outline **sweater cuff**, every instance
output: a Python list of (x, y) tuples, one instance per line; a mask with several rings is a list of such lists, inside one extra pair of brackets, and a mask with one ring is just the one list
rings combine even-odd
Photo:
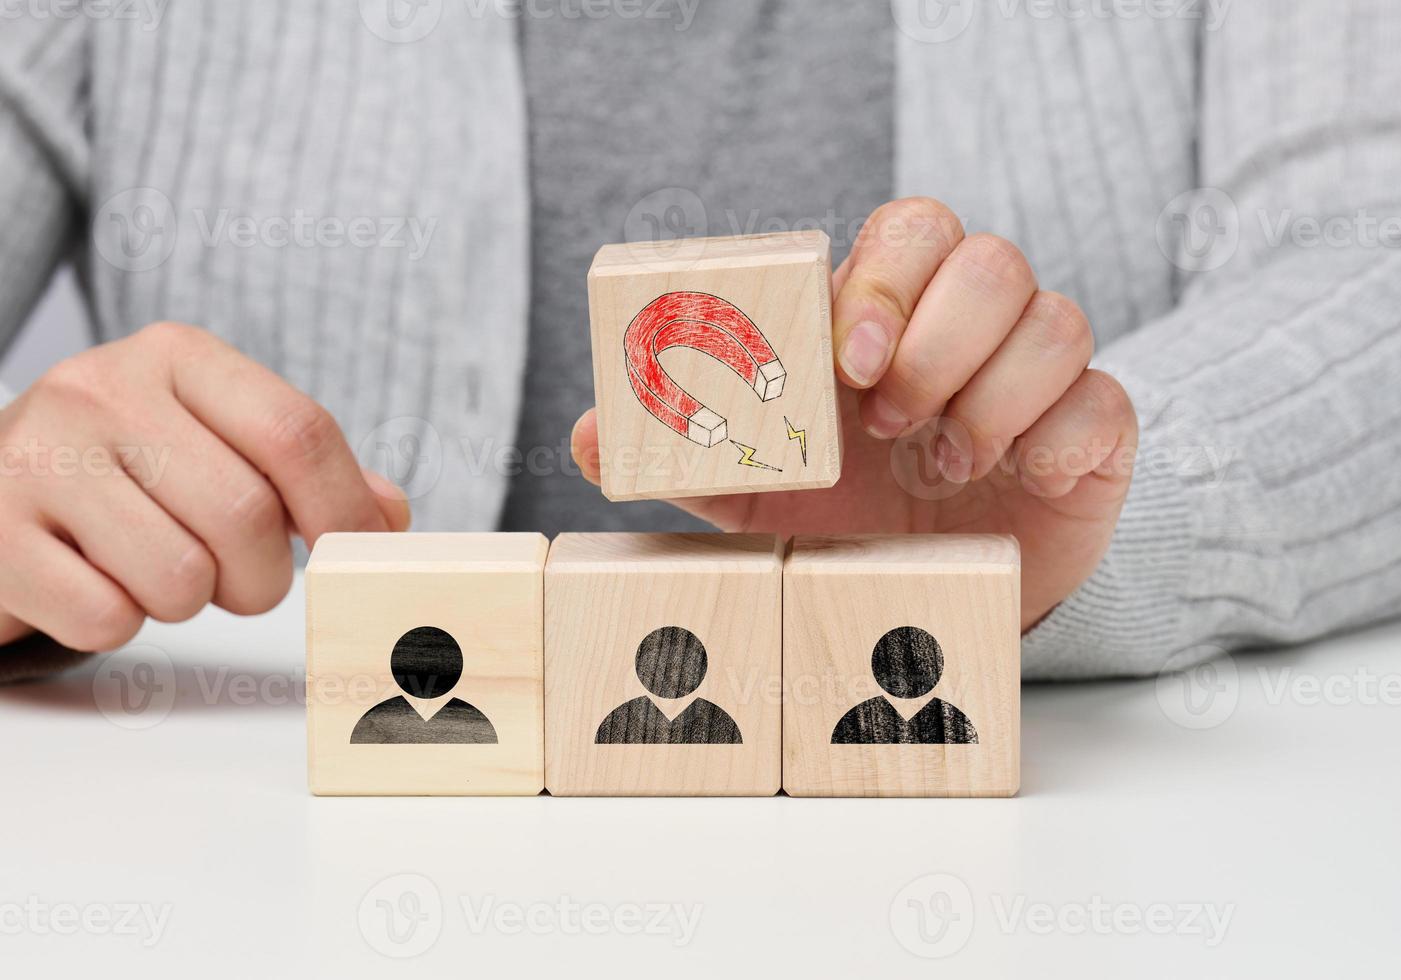
[(1023, 677), (1028, 680), (1065, 680), (1091, 677), (1152, 675), (1160, 671), (1181, 645), (1186, 587), (1189, 580), (1196, 521), (1191, 486), (1199, 480), (1199, 470), (1213, 459), (1199, 424), (1190, 422), (1169, 400), (1158, 398), (1130, 375), (1114, 370), (1135, 403), (1140, 419), (1140, 442), (1132, 484), (1109, 549), (1091, 578), (1022, 638)]

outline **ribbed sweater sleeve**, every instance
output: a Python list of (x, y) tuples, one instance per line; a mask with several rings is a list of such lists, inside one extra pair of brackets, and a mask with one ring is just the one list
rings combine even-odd
[(87, 163), (87, 145), (84, 129), (87, 107), (86, 17), (9, 17), (0, 29), (0, 217), (0, 352), (6, 348), (45, 289), (54, 270), (74, 242)]
[(1142, 440), (1133, 486), (1109, 554), (1090, 581), (1026, 637), (1023, 657), (1028, 678), (1145, 673), (1188, 664), (1238, 647), (1302, 641), (1401, 612), (1401, 397), (1401, 86), (1401, 6), (1392, 1), (1236, 4), (1219, 29), (1203, 33), (1199, 83), (1201, 192), (1167, 206), (1161, 227), (1184, 270), (1178, 307), (1104, 349), (1098, 364), (1124, 381), (1140, 413)]

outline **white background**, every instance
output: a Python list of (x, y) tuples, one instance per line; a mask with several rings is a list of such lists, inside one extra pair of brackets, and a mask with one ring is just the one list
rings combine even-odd
[[(6, 753), (0, 820), (0, 959), (6, 975), (393, 977), (424, 969), (460, 977), (624, 976), (878, 976), (1197, 977), (1374, 975), (1396, 962), (1401, 901), (1401, 669), (1398, 625), (1296, 650), (1235, 656), (1207, 672), (1155, 680), (1026, 688), (1024, 701), (1023, 794), (1015, 800), (820, 800), (314, 799), (306, 792), (301, 588), (273, 615), (246, 621), (211, 610), (190, 625), (148, 627), (132, 650), (50, 682), (0, 690), (0, 741)], [(56, 934), (51, 927), (58, 907), (123, 915), (129, 906), (167, 915), (159, 935), (145, 926)], [(151, 695), (145, 712), (125, 712), (117, 699), (123, 677)], [(1164, 915), (1168, 934), (1149, 933), (1142, 916)], [(929, 909), (922, 938), (911, 900)]]

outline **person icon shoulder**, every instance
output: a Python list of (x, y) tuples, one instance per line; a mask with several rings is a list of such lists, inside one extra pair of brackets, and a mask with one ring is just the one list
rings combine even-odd
[(497, 732), (489, 719), (476, 707), (458, 698), (452, 698), (430, 717), (426, 719), (410, 700), (433, 701), (451, 692), (460, 679), (464, 667), (461, 648), (449, 633), (433, 627), (420, 627), (404, 634), (396, 643), (391, 656), (391, 671), (397, 684), (405, 693), (374, 706), (361, 717), (351, 734), (350, 744), (498, 744)]
[(635, 662), (637, 676), (652, 696), (641, 696), (614, 709), (601, 723), (596, 733), (595, 744), (742, 744), (742, 738), (738, 725), (724, 709), (703, 698), (697, 698), (672, 720), (667, 718), (651, 697), (672, 700), (687, 697), (699, 688), (708, 670), (708, 656), (704, 646), (694, 634), (680, 627), (665, 627), (651, 632), (638, 646)]
[(907, 721), (896, 709), (888, 698), (907, 700), (923, 697), (935, 688), (943, 673), (943, 653), (936, 639), (926, 631), (915, 627), (900, 627), (886, 633), (875, 645), (872, 656), (872, 671), (878, 683), (888, 696), (877, 696), (853, 707), (842, 717), (833, 730), (831, 744), (976, 744), (978, 735), (972, 722), (961, 709), (936, 697)]

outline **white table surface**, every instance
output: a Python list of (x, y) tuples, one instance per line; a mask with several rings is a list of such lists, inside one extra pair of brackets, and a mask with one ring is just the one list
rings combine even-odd
[[(426, 969), (439, 976), (508, 978), (594, 975), (888, 977), (900, 975), (1084, 977), (1372, 976), (1395, 969), (1401, 943), (1401, 624), (1302, 648), (1233, 658), (1211, 673), (1167, 680), (1027, 687), (1024, 699), (1023, 793), (1016, 800), (821, 800), (313, 799), (305, 785), (302, 595), (299, 588), (274, 614), (246, 621), (212, 610), (188, 625), (147, 627), (132, 650), (49, 682), (0, 690), (0, 739), (5, 755), (0, 820), (0, 970), (5, 976), (272, 977), (383, 978)], [(137, 691), (156, 692), (143, 712), (125, 714), (117, 701), (124, 672)]]

